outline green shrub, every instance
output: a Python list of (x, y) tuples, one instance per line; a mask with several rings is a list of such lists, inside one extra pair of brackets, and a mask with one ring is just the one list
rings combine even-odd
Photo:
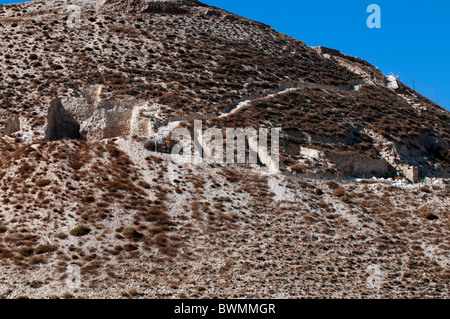
[(62, 240), (67, 239), (68, 236), (67, 233), (59, 232), (61, 233), (58, 233), (54, 236), (57, 238)]
[(55, 245), (45, 244), (44, 245), (40, 245), (35, 248), (34, 253), (38, 255), (41, 254), (53, 252), (57, 250), (58, 248), (59, 247)]
[(80, 225), (76, 227), (69, 232), (71, 236), (81, 237), (86, 235), (90, 233), (91, 229), (89, 227)]

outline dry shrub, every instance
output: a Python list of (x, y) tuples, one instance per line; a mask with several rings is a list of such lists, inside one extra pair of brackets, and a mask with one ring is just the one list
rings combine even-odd
[(323, 191), (321, 189), (317, 188), (318, 189), (315, 189), (314, 193), (319, 196), (322, 195), (323, 195)]
[(86, 204), (93, 203), (95, 202), (95, 197), (88, 195), (89, 196), (84, 196), (81, 201)]
[(28, 263), (31, 265), (40, 264), (42, 264), (46, 262), (45, 258), (42, 256), (34, 256), (28, 259)]
[(346, 195), (343, 196), (339, 199), (344, 203), (348, 203), (346, 204), (350, 203), (350, 198)]
[(421, 192), (427, 193), (431, 193), (431, 190), (426, 186), (422, 186), (420, 189)]
[(430, 221), (436, 220), (440, 218), (432, 212), (428, 211), (427, 211), (420, 213), (420, 216)]
[(8, 248), (4, 246), (0, 246), (0, 259), (8, 259), (13, 257), (13, 255), (12, 251), (8, 249)]
[(336, 187), (338, 188), (334, 189), (333, 194), (334, 195), (338, 197), (341, 197), (345, 195), (345, 190), (341, 187)]
[(45, 187), (51, 184), (51, 180), (47, 179), (40, 179), (36, 181), (36, 185), (39, 187)]
[(326, 181), (326, 184), (329, 188), (334, 190), (335, 189), (339, 187), (339, 186), (336, 182), (332, 181), (328, 181), (327, 183)]
[(24, 257), (29, 257), (33, 255), (34, 253), (34, 249), (30, 247), (22, 247), (24, 248), (20, 248), (18, 251), (19, 254)]
[(151, 187), (151, 185), (146, 182), (142, 181), (140, 181), (136, 184), (139, 186), (145, 189), (150, 189)]
[(35, 248), (34, 253), (38, 255), (46, 253), (50, 253), (55, 251), (59, 248), (57, 247), (59, 246), (47, 244), (42, 244), (44, 245), (40, 245)]
[(142, 238), (142, 234), (138, 232), (138, 231), (131, 227), (127, 227), (123, 229), (122, 234), (125, 238), (132, 240), (138, 240)]

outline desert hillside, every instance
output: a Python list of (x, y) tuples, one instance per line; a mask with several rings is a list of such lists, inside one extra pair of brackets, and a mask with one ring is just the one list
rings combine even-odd
[[(325, 47), (312, 48), (265, 25), (193, 0), (70, 0), (38, 0), (20, 4), (0, 5), (0, 281), (1, 298), (311, 298), (448, 298), (450, 294), (450, 212), (449, 193), (450, 163), (450, 113), (392, 77), (387, 77), (366, 61)], [(202, 163), (180, 163), (171, 152), (176, 144), (171, 133), (183, 129), (193, 135), (200, 120), (203, 126), (225, 132), (227, 128), (280, 129), (278, 166), (257, 149), (257, 163), (246, 164)], [(253, 146), (250, 140), (244, 142), (250, 154)], [(199, 146), (207, 153), (203, 140)]]

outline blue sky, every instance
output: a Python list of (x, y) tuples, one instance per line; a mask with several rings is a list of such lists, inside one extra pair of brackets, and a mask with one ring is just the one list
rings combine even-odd
[[(379, 68), (385, 75), (399, 72), (401, 81), (412, 87), (414, 80), (416, 90), (434, 101), (438, 98), (439, 104), (450, 110), (450, 1), (444, 0), (373, 0), (369, 1), (361, 0), (270, 0), (204, 0), (203, 2), (270, 25), (276, 30), (301, 40), (311, 47), (321, 45), (340, 50), (344, 53), (363, 58)], [(381, 9), (381, 29), (368, 29), (366, 22), (368, 17), (367, 8), (370, 4), (378, 4)]]
[[(416, 90), (450, 110), (450, 1), (442, 0), (373, 0), (369, 1), (363, 0), (255, 0), (202, 0), (206, 3), (267, 24), (279, 31), (301, 40), (311, 47), (321, 45), (340, 50), (344, 53), (363, 58), (379, 68), (385, 75), (399, 72), (401, 81), (412, 87), (414, 81)], [(381, 29), (369, 29), (365, 23), (370, 14), (365, 11), (370, 4), (378, 4), (381, 8)], [(0, 1), (1, 3), (24, 2), (22, 1)]]

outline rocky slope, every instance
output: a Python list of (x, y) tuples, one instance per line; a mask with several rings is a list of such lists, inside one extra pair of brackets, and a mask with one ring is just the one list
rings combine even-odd
[[(262, 24), (192, 0), (166, 1), (122, 0), (84, 1), (40, 0), (27, 3), (0, 6), (0, 78), (0, 261), (0, 294), (4, 297), (214, 297), (449, 297), (449, 195), (445, 180), (450, 174), (450, 113), (404, 85), (384, 75), (366, 61), (324, 47), (311, 48)], [(169, 153), (174, 145), (169, 133), (178, 126), (193, 130), (194, 120), (202, 120), (203, 128), (281, 128), (279, 170), (266, 170), (267, 161), (259, 155), (259, 165), (177, 164)], [(409, 172), (411, 166), (418, 168), (420, 177), (441, 178), (440, 184), (423, 187), (419, 185), (398, 186), (389, 180), (357, 180), (353, 178), (388, 177)], [(77, 289), (67, 285), (69, 267), (79, 266), (81, 282)], [(373, 269), (380, 269), (380, 285), (375, 288), (369, 284)]]

